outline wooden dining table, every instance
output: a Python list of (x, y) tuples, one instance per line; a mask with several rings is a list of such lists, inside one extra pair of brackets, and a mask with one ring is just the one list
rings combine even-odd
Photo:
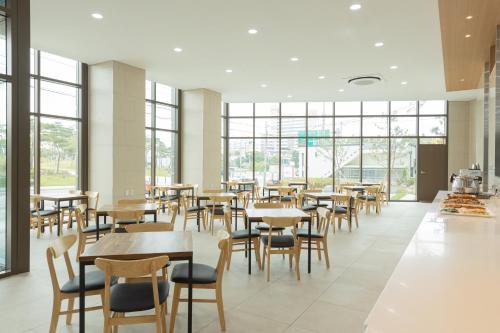
[(299, 209), (295, 208), (253, 208), (249, 209), (246, 209), (246, 213), (248, 224), (248, 244), (247, 248), (248, 266), (248, 274), (251, 275), (251, 253), (252, 249), (251, 244), (252, 239), (251, 238), (251, 224), (263, 222), (263, 217), (289, 217), (293, 218), (300, 217), (302, 222), (308, 222), (308, 273), (311, 273), (311, 226), (312, 222), (310, 216), (310, 215)]
[(161, 192), (166, 192), (163, 194), (167, 195), (169, 194), (165, 193), (171, 190), (176, 192), (176, 198), (179, 205), (180, 207), (180, 197), (181, 191), (191, 191), (191, 202), (193, 206), (194, 204), (195, 190), (195, 186), (192, 184), (172, 184), (170, 185), (156, 185), (151, 188), (156, 189), (157, 189)]
[[(304, 193), (304, 197), (316, 200), (316, 206), (319, 207), (320, 203), (320, 201), (333, 201), (331, 196), (340, 195), (346, 195), (345, 193), (335, 192), (312, 192), (308, 193)], [(319, 214), (316, 214), (317, 224), (319, 227)], [(350, 201), (351, 207), (353, 206), (354, 198), (351, 197)], [(351, 217), (352, 211), (349, 212), (349, 213)], [(347, 188), (347, 185), (346, 187), (343, 188)]]
[(188, 261), (188, 333), (192, 333), (192, 289), (193, 261), (193, 244), (191, 232), (180, 232), (173, 231), (169, 232), (148, 232), (126, 233), (112, 233), (102, 238), (95, 243), (85, 249), (84, 253), (79, 257), (79, 272), (80, 276), (79, 285), (79, 333), (85, 332), (85, 272), (86, 266), (94, 265), (97, 258), (103, 258), (117, 260), (136, 260), (150, 258), (165, 255), (169, 256), (169, 260), (174, 261)]
[[(198, 207), (200, 207), (201, 201), (207, 201), (211, 199), (209, 198), (226, 197), (230, 197), (235, 200), (234, 220), (235, 226), (235, 230), (237, 230), (237, 218), (238, 202), (238, 198), (236, 194), (232, 192), (223, 192), (219, 193), (201, 193), (196, 196), (197, 206)], [(197, 214), (197, 220), (198, 232), (200, 232), (200, 212), (198, 209)]]
[(128, 211), (144, 211), (145, 215), (154, 215), (154, 219), (153, 223), (157, 221), (157, 213), (159, 208), (158, 204), (154, 203), (144, 203), (142, 204), (112, 204), (104, 205), (98, 208), (96, 212), (96, 237), (99, 241), (99, 217), (104, 217), (104, 223), (106, 223), (106, 219), (110, 212)]
[[(42, 202), (42, 209), (44, 209), (44, 201), (50, 201), (55, 203), (58, 214), (57, 215), (57, 235), (60, 236), (62, 228), (61, 222), (61, 202), (69, 202), (70, 207), (74, 201), (81, 201), (85, 202), (85, 203), (88, 208), (88, 196), (83, 194), (77, 194), (67, 193), (65, 194), (40, 194), (39, 197)], [(88, 214), (85, 214), (86, 218), (86, 225), (88, 225)]]
[[(297, 188), (289, 185), (268, 185), (263, 188), (263, 191), (267, 190), (268, 194), (268, 200), (270, 203), (271, 199), (271, 192), (275, 191), (278, 192), (279, 192), (280, 189), (288, 189), (292, 188), (292, 191), (295, 192), (297, 191)], [(265, 194), (264, 192), (263, 195)]]

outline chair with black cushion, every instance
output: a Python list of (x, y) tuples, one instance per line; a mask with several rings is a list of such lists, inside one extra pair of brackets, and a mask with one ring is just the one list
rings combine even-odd
[(263, 188), (261, 187), (256, 187), (254, 192), (255, 196), (255, 203), (264, 203), (266, 202), (278, 200), (278, 196), (272, 196), (274, 195), (268, 196), (263, 196), (262, 194)]
[[(266, 260), (267, 258), (267, 281), (270, 282), (270, 262), (271, 254), (276, 254), (289, 255), (289, 259), (290, 269), (292, 269), (292, 261), (295, 257), (296, 273), (297, 279), (300, 280), (300, 272), (299, 268), (300, 254), (300, 245), (297, 236), (297, 225), (301, 219), (300, 217), (265, 217), (264, 215), (263, 220), (270, 228), (268, 235), (261, 236), (261, 240), (264, 247), (263, 252), (263, 262), (262, 266), (265, 267)], [(273, 230), (275, 227), (284, 228), (291, 227), (292, 231), (292, 235), (279, 235), (273, 234)]]
[[(299, 193), (297, 197), (297, 208), (298, 208), (307, 213), (309, 213), (311, 221), (315, 221), (316, 213), (318, 207), (327, 207), (328, 205), (327, 203), (323, 203), (317, 204), (316, 200), (312, 200), (311, 198), (306, 197), (307, 192), (308, 193), (321, 193), (323, 189), (307, 189), (309, 190), (304, 190)], [(303, 226), (304, 222), (301, 222), (301, 229)]]
[(112, 218), (113, 222), (112, 230), (114, 233), (117, 229), (116, 225), (118, 224), (119, 228), (122, 229), (127, 225), (134, 224), (144, 223), (143, 217), (144, 215), (144, 210), (140, 210), (128, 209), (125, 206), (123, 210), (115, 211), (108, 212), (108, 215)]
[[(82, 209), (84, 209), (84, 205), (80, 205), (80, 208), (74, 208), (74, 214), (75, 214), (79, 240), (78, 245), (76, 260), (79, 261), (79, 257), (84, 251), (87, 244), (94, 244), (97, 240), (97, 226), (94, 224), (87, 227), (82, 213)], [(113, 225), (111, 224), (99, 224), (99, 231), (100, 237), (112, 231)]]
[(237, 217), (241, 217), (245, 222), (245, 227), (246, 225), (246, 210), (248, 207), (250, 199), (250, 195), (251, 193), (247, 191), (241, 191), (236, 194), (237, 196), (238, 202), (238, 206), (237, 208), (233, 200), (233, 202), (231, 206), (232, 211), (236, 211), (236, 215)]
[(87, 197), (88, 205), (87, 203), (86, 211), (82, 211), (82, 213), (90, 215), (89, 216), (89, 220), (94, 219), (96, 219), (97, 209), (98, 209), (99, 197), (99, 192), (91, 191), (86, 191), (85, 194)]
[[(280, 202), (263, 202), (259, 203), (254, 203), (254, 208), (257, 209), (277, 209), (284, 208), (284, 204)], [(267, 224), (263, 223), (258, 223), (255, 229), (259, 230), (262, 233), (268, 234), (269, 232), (269, 227)], [(280, 234), (282, 234), (285, 229), (284, 227), (275, 226), (275, 228), (273, 228), (273, 232)]]
[[(193, 302), (210, 303), (217, 303), (219, 321), (221, 330), (225, 332), (225, 322), (222, 292), (222, 284), (224, 269), (228, 255), (229, 237), (227, 232), (221, 230), (218, 234), (219, 241), (218, 246), (220, 253), (216, 268), (207, 265), (194, 263), (192, 271), (192, 289), (204, 289), (215, 290), (215, 299), (197, 299), (193, 298)], [(187, 302), (187, 299), (181, 299), (181, 292), (182, 288), (188, 288), (188, 271), (189, 265), (186, 263), (176, 264), (172, 271), (171, 281), (175, 283), (172, 303), (172, 307), (169, 328), (170, 333), (174, 332), (175, 321), (178, 310), (179, 302)]]
[[(66, 324), (70, 326), (73, 313), (78, 313), (78, 309), (74, 310), (74, 302), (79, 296), (79, 275), (75, 276), (71, 263), (68, 251), (75, 243), (77, 239), (77, 235), (71, 234), (56, 239), (47, 249), (46, 254), (53, 290), (53, 305), (49, 333), (56, 333), (59, 316), (66, 315)], [(105, 275), (99, 271), (90, 271), (85, 274), (85, 296), (100, 295), (102, 299), (104, 297)], [(69, 279), (69, 280), (60, 286), (55, 267), (55, 259), (59, 258), (63, 255)], [(67, 311), (61, 311), (62, 303), (63, 300), (68, 300), (68, 306)], [(103, 306), (86, 307), (84, 311), (101, 310)], [(112, 277), (109, 282), (110, 286), (116, 284), (118, 278)]]
[[(231, 260), (233, 252), (242, 252), (247, 251), (248, 241), (248, 229), (233, 231), (232, 228), (232, 213), (230, 208), (226, 207), (224, 210), (225, 216), (225, 220), (226, 230), (229, 235), (229, 242), (227, 264), (227, 270), (231, 269), (230, 268)], [(257, 262), (259, 271), (261, 270), (260, 247), (260, 231), (255, 229), (251, 229), (250, 233), (251, 241)]]
[(386, 185), (384, 181), (380, 182), (380, 200), (382, 204), (385, 200), (386, 205), (390, 204), (389, 203), (389, 197), (388, 193), (386, 189)]
[(296, 202), (295, 194), (294, 190), (296, 190), (292, 187), (280, 187), (282, 188), (278, 188), (278, 200), (282, 203), (283, 203), (285, 207), (291, 207), (295, 206)]
[(184, 221), (183, 230), (186, 231), (187, 223), (189, 219), (193, 219), (197, 221), (198, 213), (202, 220), (202, 226), (203, 224), (205, 231), (206, 229), (206, 207), (204, 206), (193, 206), (189, 207), (189, 201), (187, 195), (184, 193), (181, 197), (181, 205), (184, 210)]
[[(311, 231), (311, 241), (312, 245), (311, 249), (316, 250), (318, 255), (318, 259), (321, 260), (321, 252), (323, 251), (325, 259), (327, 269), (330, 268), (328, 248), (328, 234), (329, 226), (331, 223), (331, 213), (329, 209), (320, 206), (317, 210), (319, 217), (319, 229), (316, 231)], [(308, 229), (297, 229), (297, 235), (300, 249), (308, 249), (308, 247), (302, 247), (302, 243), (308, 244)]]
[[(333, 233), (335, 233), (335, 227), (334, 222), (337, 218), (337, 226), (340, 231), (342, 222), (344, 220), (348, 223), (349, 231), (350, 233), (352, 230), (352, 218), (355, 214), (355, 208), (352, 203), (356, 200), (350, 195), (343, 195), (337, 194), (332, 196), (332, 203), (333, 205), (330, 209), (332, 213)], [(356, 220), (356, 227), (359, 227), (357, 218)]]
[[(30, 195), (30, 209), (31, 213), (30, 220), (30, 228), (37, 228), (37, 238), (40, 238), (41, 233), (44, 231), (44, 228), (47, 224), (49, 227), (50, 233), (52, 233), (52, 226), (56, 223), (57, 219), (58, 212), (53, 209), (41, 209), (41, 200), (39, 195)], [(62, 227), (61, 230), (62, 233)]]
[[(104, 314), (104, 332), (109, 333), (113, 327), (113, 332), (117, 332), (117, 327), (121, 325), (129, 325), (143, 323), (156, 323), (156, 332), (166, 332), (166, 310), (167, 298), (169, 294), (169, 284), (163, 273), (158, 279), (157, 272), (163, 269), (167, 264), (169, 260), (168, 256), (159, 256), (159, 257), (137, 260), (111, 260), (98, 257), (95, 261), (96, 266), (105, 273)], [(113, 277), (121, 277), (127, 279), (141, 278), (145, 276), (150, 276), (149, 282), (132, 282), (118, 283), (112, 286), (112, 281)], [(153, 310), (154, 314), (149, 313), (137, 315), (132, 313)]]
[(362, 207), (364, 207), (367, 215), (370, 213), (370, 207), (374, 207), (377, 214), (380, 214), (381, 209), (380, 186), (370, 186), (365, 188), (365, 193), (361, 195), (358, 197)]
[[(61, 221), (64, 221), (65, 216), (68, 215), (67, 226), (68, 229), (72, 228), (72, 223), (75, 216), (74, 211), (75, 208), (79, 207), (80, 203), (79, 199), (78, 201), (72, 201), (64, 202), (60, 204), (61, 214)], [(70, 190), (68, 191), (70, 194), (77, 195), (81, 195), (83, 191), (75, 190)]]
[(230, 206), (233, 196), (214, 196), (210, 197), (211, 207), (206, 209), (207, 213), (209, 216), (209, 225), (210, 231), (213, 236), (214, 233), (214, 228), (215, 220), (220, 220), (224, 225), (224, 217), (225, 219), (224, 210), (224, 206)]

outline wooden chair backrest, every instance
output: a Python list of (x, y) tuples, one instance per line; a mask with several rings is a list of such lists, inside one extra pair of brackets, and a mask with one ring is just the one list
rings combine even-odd
[(263, 202), (261, 203), (254, 203), (254, 208), (257, 209), (275, 209), (282, 208), (284, 207), (284, 203), (278, 202)]
[(226, 230), (230, 239), (232, 238), (231, 233), (232, 235), (232, 211), (230, 207), (225, 207), (224, 210), (224, 222)]
[(147, 202), (147, 200), (145, 199), (120, 199), (119, 201), (118, 199), (118, 204), (121, 205), (131, 205), (142, 204), (146, 204)]
[(46, 254), (52, 284), (54, 292), (55, 293), (60, 291), (60, 288), (54, 264), (54, 260), (64, 255), (64, 259), (68, 274), (69, 279), (73, 279), (75, 276), (72, 266), (70, 258), (68, 252), (71, 247), (75, 244), (77, 240), (77, 236), (75, 234), (71, 234), (60, 237), (54, 240), (47, 249)]
[(188, 197), (186, 193), (182, 193), (181, 196), (180, 200), (181, 206), (184, 210), (188, 210), (187, 209), (189, 206)]
[(368, 186), (370, 187), (366, 187), (365, 190), (367, 195), (378, 195), (380, 192), (380, 186)]
[(97, 210), (99, 199), (99, 192), (91, 191), (86, 191), (85, 194), (88, 198), (88, 208), (92, 209)]
[(217, 279), (216, 283), (221, 286), (222, 284), (222, 279), (225, 268), (226, 262), (228, 257), (229, 245), (230, 234), (223, 230), (219, 230), (217, 236), (219, 240), (218, 245), (220, 252), (216, 268), (217, 274)]
[(37, 216), (39, 217), (40, 213), (39, 214), (41, 200), (39, 195), (35, 194), (36, 195), (30, 195), (30, 208), (31, 210), (35, 210)]
[(76, 217), (76, 221), (78, 233), (80, 234), (80, 237), (82, 237), (81, 235), (86, 227), (82, 212), (85, 210), (85, 206), (83, 203), (76, 208), (74, 210)]
[(157, 222), (159, 223), (149, 223), (135, 224), (131, 224), (126, 226), (126, 231), (130, 233), (139, 232), (158, 232), (173, 231), (174, 224), (170, 223), (161, 223)]
[(248, 206), (250, 199), (250, 192), (246, 191), (241, 192), (237, 193), (238, 200), (241, 205), (242, 202), (242, 207), (246, 209)]
[(319, 223), (319, 232), (323, 231), (323, 236), (326, 238), (328, 234), (329, 227), (331, 222), (331, 213), (329, 209), (324, 207), (318, 207), (317, 210), (317, 214), (318, 212), (320, 222)]
[(115, 220), (135, 220), (138, 224), (140, 219), (144, 214), (144, 210), (122, 210), (118, 211), (112, 211), (107, 214)]
[(178, 213), (179, 209), (178, 204), (176, 202), (172, 202), (174, 203), (171, 203), (170, 209), (172, 213), (171, 220), (170, 219), (170, 224), (172, 224), (172, 229), (175, 224), (176, 220), (176, 217)]
[(336, 194), (331, 196), (332, 201), (334, 205), (334, 207), (341, 205), (343, 205), (349, 207), (350, 207), (350, 200), (352, 197), (351, 195), (345, 194)]
[(223, 193), (223, 189), (204, 189), (203, 192), (206, 193)]
[(278, 188), (278, 192), (280, 196), (292, 195), (291, 194), (293, 193), (294, 189), (293, 187), (280, 187), (282, 188)]
[(225, 203), (229, 204), (233, 198), (233, 196), (210, 196), (210, 201), (217, 204)]
[(263, 216), (265, 217), (262, 217), (263, 222), (267, 224), (269, 226), (268, 241), (268, 247), (271, 248), (271, 239), (273, 234), (272, 229), (275, 227), (292, 227), (292, 231), (294, 242), (296, 239), (297, 224), (301, 221), (301, 217), (269, 217)]

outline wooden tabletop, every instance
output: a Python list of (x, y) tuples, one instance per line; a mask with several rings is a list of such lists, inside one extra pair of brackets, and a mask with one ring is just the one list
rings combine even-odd
[(284, 189), (293, 188), (293, 186), (287, 185), (268, 185), (264, 187), (264, 189), (269, 190), (275, 190)]
[(104, 205), (100, 207), (99, 206), (98, 212), (107, 212), (105, 213), (120, 211), (128, 211), (126, 210), (135, 211), (140, 211), (151, 212), (155, 211), (159, 208), (157, 204), (153, 203), (146, 203), (142, 204), (114, 204)]
[(249, 219), (259, 219), (263, 217), (297, 217), (306, 218), (310, 216), (310, 215), (297, 208), (261, 208), (257, 209), (253, 208), (251, 209), (246, 209), (246, 214)]
[(230, 182), (235, 182), (239, 185), (246, 185), (255, 184), (255, 180), (242, 180), (238, 181), (234, 180), (235, 181), (222, 181), (221, 184), (226, 184)]
[(237, 196), (235, 193), (231, 192), (224, 192), (220, 193), (202, 193), (197, 195), (198, 198), (203, 199), (207, 199), (211, 197), (231, 197), (233, 198)]
[(81, 200), (87, 200), (88, 196), (87, 195), (77, 194), (66, 193), (64, 194), (40, 194), (39, 197), (42, 200), (53, 201), (57, 202), (58, 201)]
[(169, 185), (156, 185), (152, 187), (154, 188), (171, 190), (183, 190), (194, 189), (194, 185), (190, 184), (173, 184)]
[(367, 187), (371, 187), (372, 186), (360, 185), (351, 185), (347, 186), (343, 186), (342, 188), (352, 190), (363, 190), (367, 188)]
[(92, 262), (97, 258), (103, 258), (121, 260), (132, 260), (148, 258), (164, 255), (168, 255), (171, 258), (193, 257), (193, 245), (191, 232), (172, 231), (170, 232), (148, 232), (126, 233), (111, 233), (102, 238), (94, 244), (88, 247), (80, 257), (80, 261), (85, 262)]
[(336, 192), (312, 192), (308, 193), (304, 193), (304, 196), (307, 197), (317, 199), (329, 199), (334, 195), (343, 195), (342, 193)]

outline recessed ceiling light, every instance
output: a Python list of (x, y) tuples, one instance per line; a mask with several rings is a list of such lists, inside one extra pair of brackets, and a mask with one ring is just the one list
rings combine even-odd
[(470, 38), (471, 36), (471, 34), (467, 34), (466, 33), (465, 38)]
[(91, 15), (94, 19), (98, 19), (99, 20), (103, 19), (103, 15), (99, 13), (92, 13)]
[(234, 71), (231, 69), (226, 69), (225, 72), (227, 73), (231, 73)]
[(177, 47), (176, 46), (173, 50), (178, 53), (182, 52), (184, 50), (181, 48)]
[(257, 34), (258, 32), (258, 30), (253, 28), (252, 28), (248, 30), (248, 33), (251, 34)]
[(468, 20), (470, 20), (474, 17), (470, 15), (465, 18)]
[(390, 69), (394, 70), (399, 68), (398, 67), (397, 65), (393, 65), (389, 67), (391, 68)]
[(300, 59), (296, 57), (293, 57), (289, 59), (293, 62), (296, 62)]
[(325, 79), (325, 76), (322, 75), (317, 78), (321, 80)]
[(351, 11), (355, 11), (360, 10), (362, 6), (359, 4), (353, 4), (349, 7)]
[(373, 45), (376, 47), (380, 47), (384, 46), (384, 43), (382, 42), (377, 42)]
[(292, 98), (294, 96), (290, 95), (287, 95), (287, 98)]
[(402, 80), (401, 85), (406, 85), (409, 83), (407, 81), (403, 81)]
[(338, 92), (344, 92), (344, 89), (339, 89)]
[(262, 88), (266, 88), (267, 86), (267, 84), (262, 84), (260, 85)]

